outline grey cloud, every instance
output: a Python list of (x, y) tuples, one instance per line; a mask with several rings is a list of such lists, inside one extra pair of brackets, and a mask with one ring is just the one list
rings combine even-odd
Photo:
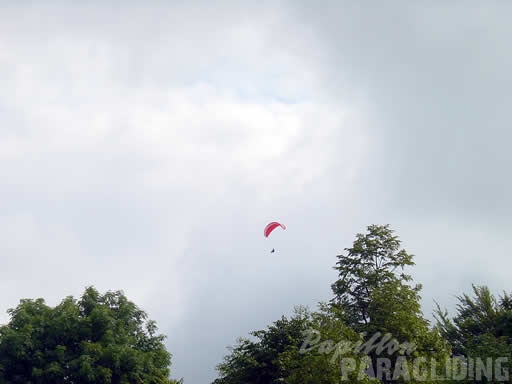
[(507, 222), (511, 206), (509, 200), (511, 185), (505, 177), (510, 163), (508, 116), (509, 85), (512, 79), (509, 70), (511, 58), (506, 52), (512, 29), (504, 16), (511, 7), (497, 3), (447, 5), (435, 2), (424, 5), (396, 2), (378, 5), (346, 4), (303, 14), (299, 9), (299, 20), (309, 25), (326, 48), (319, 61), (330, 75), (332, 93), (337, 91), (333, 86), (346, 85), (356, 97), (362, 91), (370, 101), (370, 109), (375, 120), (371, 126), (371, 134), (377, 137), (381, 147), (374, 155), (382, 160), (372, 168), (378, 184), (387, 184), (394, 209), (423, 215), (447, 213), (470, 220), (499, 219)]

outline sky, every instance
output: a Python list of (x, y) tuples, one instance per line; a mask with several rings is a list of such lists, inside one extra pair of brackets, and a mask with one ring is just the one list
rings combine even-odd
[[(10, 320), (6, 312), (22, 298), (42, 297), (53, 306), (68, 294), (78, 297), (89, 284), (102, 291), (121, 290), (156, 321), (172, 356), (172, 376), (191, 384), (210, 383), (216, 376), (215, 367), (239, 337), (292, 313), (295, 305), (315, 306), (331, 298), (330, 286), (336, 279), (335, 258), (370, 224), (390, 224), (415, 259), (414, 280), (423, 285), (422, 304), (425, 316), (431, 319), (435, 301), (453, 312), (457, 295), (471, 292), (471, 284), (488, 285), (494, 293), (510, 292), (512, 191), (509, 117), (512, 98), (511, 5), (504, 2), (325, 1), (316, 5), (305, 1), (219, 2), (130, 1), (126, 2), (17, 2), (0, 0), (0, 290), (0, 324)], [(276, 219), (288, 227), (264, 239), (263, 226)]]

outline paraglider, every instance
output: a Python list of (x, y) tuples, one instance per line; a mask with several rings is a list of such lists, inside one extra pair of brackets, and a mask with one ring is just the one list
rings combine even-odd
[[(278, 222), (270, 222), (264, 229), (264, 235), (267, 239), (269, 236), (276, 228), (280, 227), (284, 230), (286, 229), (285, 225), (282, 224)], [(270, 252), (270, 253), (274, 253), (275, 251), (274, 247)]]
[(284, 231), (286, 228), (284, 225), (278, 222), (271, 222), (265, 227), (264, 232), (264, 236), (267, 237), (278, 227), (282, 227)]

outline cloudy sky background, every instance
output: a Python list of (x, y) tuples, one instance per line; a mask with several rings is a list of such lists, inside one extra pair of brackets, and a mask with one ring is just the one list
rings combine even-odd
[[(457, 295), (470, 291), (471, 283), (486, 284), (495, 292), (510, 291), (511, 162), (509, 118), (512, 78), (510, 6), (502, 2), (385, 2), (326, 2), (316, 7), (306, 2), (195, 2), (179, 3), (165, 2), (91, 3), (87, 6), (65, 2), (27, 3), (0, 2), (0, 252), (2, 259), (0, 274), (0, 322), (9, 321), (6, 312), (22, 298), (43, 297), (52, 305), (67, 295), (79, 295), (88, 284), (102, 290), (121, 289), (157, 321), (173, 357), (173, 377), (184, 377), (187, 384), (210, 382), (216, 375), (215, 368), (236, 338), (263, 327), (302, 304), (314, 308), (318, 301), (331, 299), (330, 285), (335, 279), (335, 257), (368, 225), (390, 223), (416, 258), (415, 279), (423, 284), (423, 309), (430, 318), (435, 300), (452, 309)], [(264, 224), (277, 218), (289, 227), (266, 240), (262, 235)]]

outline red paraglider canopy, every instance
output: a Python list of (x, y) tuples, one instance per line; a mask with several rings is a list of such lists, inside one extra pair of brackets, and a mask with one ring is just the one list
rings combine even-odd
[(271, 222), (265, 227), (264, 232), (264, 236), (267, 237), (270, 235), (272, 231), (273, 231), (278, 227), (282, 227), (285, 231), (286, 227), (284, 225), (278, 222)]

